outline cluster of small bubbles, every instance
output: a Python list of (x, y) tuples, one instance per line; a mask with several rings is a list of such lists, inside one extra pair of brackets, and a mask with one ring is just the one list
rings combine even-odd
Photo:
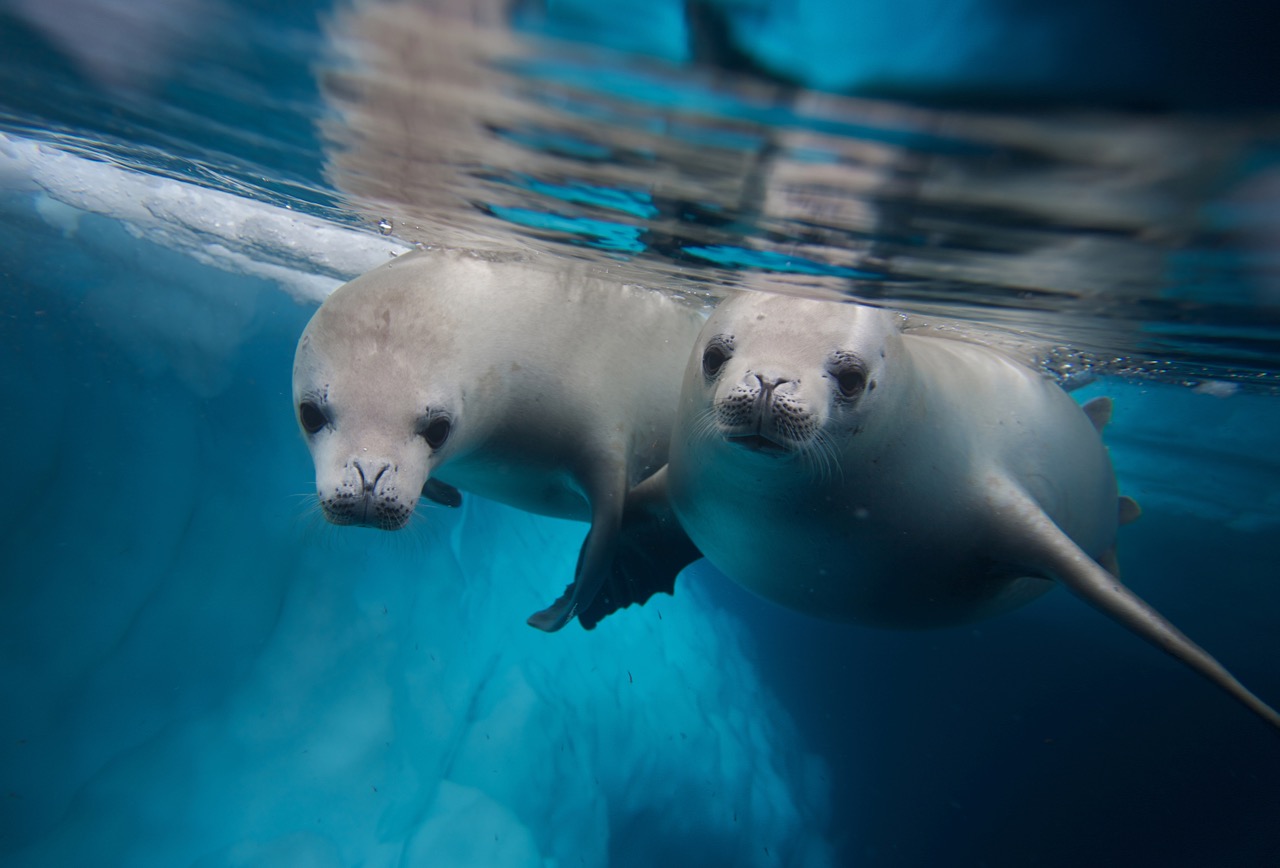
[(1082, 385), (1095, 377), (1100, 371), (1099, 361), (1080, 350), (1064, 346), (1051, 348), (1041, 359), (1041, 368), (1059, 383), (1069, 387)]
[(1176, 369), (1169, 363), (1153, 359), (1140, 360), (1128, 359), (1118, 359), (1113, 367), (1109, 368), (1105, 373), (1123, 378), (1129, 378), (1159, 380), (1168, 380), (1176, 376)]
[(1098, 363), (1095, 367), (1096, 374), (1132, 380), (1163, 383), (1193, 390), (1197, 393), (1224, 397), (1244, 391), (1254, 394), (1280, 394), (1280, 372), (1244, 370), (1225, 367), (1214, 367), (1155, 359), (1139, 359), (1119, 357)]

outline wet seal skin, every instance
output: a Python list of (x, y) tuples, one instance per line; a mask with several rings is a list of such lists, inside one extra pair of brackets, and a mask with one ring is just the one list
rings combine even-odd
[(293, 398), (298, 420), (315, 463), (318, 503), (329, 522), (395, 530), (406, 526), (421, 497), (450, 506), (460, 505), (462, 490), (539, 514), (591, 522), (573, 581), (560, 599), (528, 620), (541, 630), (556, 631), (577, 616), (588, 629), (611, 611), (670, 588), (676, 570), (697, 555), (664, 502), (638, 499), (625, 517), (626, 492), (664, 464), (686, 357), (704, 318), (701, 313), (661, 292), (599, 280), (572, 262), (547, 270), (518, 257), (483, 256), (465, 251), (429, 250), (409, 252), (337, 289), (316, 312), (298, 342), (293, 372)]
[(908, 628), (951, 625), (993, 616), (1022, 605), (1060, 583), (1100, 611), (1206, 676), (1277, 728), (1280, 715), (1241, 685), (1224, 667), (1121, 583), (1115, 557), (1117, 526), (1138, 517), (1138, 504), (1121, 495), (1100, 433), (1112, 415), (1110, 399), (1097, 399), (1081, 407), (1050, 379), (984, 346), (951, 338), (903, 333), (900, 315), (871, 307), (759, 293), (742, 293), (723, 302), (708, 319), (689, 359), (667, 466), (632, 493), (670, 504), (696, 547), (728, 577), (762, 596), (801, 612), (856, 624)]

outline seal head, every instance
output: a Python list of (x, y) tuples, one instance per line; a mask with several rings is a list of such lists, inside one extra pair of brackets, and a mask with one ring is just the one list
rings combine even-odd
[[(705, 421), (705, 434), (714, 433), (738, 448), (772, 458), (806, 457), (818, 461), (829, 460), (834, 441), (857, 432), (870, 408), (898, 334), (894, 317), (872, 308), (849, 308), (852, 315), (843, 329), (815, 328), (797, 316), (804, 300), (763, 296), (754, 300), (757, 314), (748, 318), (730, 318), (727, 310), (712, 318), (704, 332), (699, 360), (691, 365), (685, 382), (693, 397), (711, 407), (711, 414)], [(799, 329), (806, 338), (781, 343), (774, 335)], [(771, 345), (777, 352), (759, 353), (762, 342)]]
[(596, 278), (572, 262), (545, 269), (521, 258), (481, 256), (464, 251), (415, 251), (341, 286), (320, 306), (298, 342), (294, 365), (293, 396), (298, 422), (315, 462), (317, 495), (323, 514), (333, 523), (396, 530), (409, 522), (420, 496), (451, 507), (461, 504), (460, 490), (542, 515), (591, 522), (572, 582), (558, 600), (530, 618), (531, 625), (553, 632), (576, 617), (588, 628), (610, 612), (671, 587), (675, 569), (697, 555), (660, 494), (628, 501), (627, 492), (665, 463), (685, 359), (703, 321), (702, 313), (666, 294)]
[[(300, 427), (314, 459), (318, 501), (325, 516), (331, 523), (395, 530), (406, 526), (421, 496), (448, 506), (460, 505), (460, 494), (451, 486), (430, 478), (432, 468), (444, 461), (462, 409), (455, 390), (421, 375), (428, 362), (404, 333), (414, 327), (409, 318), (394, 315), (385, 303), (375, 312), (340, 288), (319, 310), (299, 342), (294, 369), (294, 402)], [(334, 339), (335, 328), (345, 332), (344, 339)]]

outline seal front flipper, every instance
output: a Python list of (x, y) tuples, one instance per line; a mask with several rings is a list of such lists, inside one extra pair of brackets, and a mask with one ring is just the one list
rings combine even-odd
[(604, 583), (616, 547), (621, 522), (620, 515), (602, 521), (599, 514), (593, 518), (592, 525), (580, 552), (573, 582), (567, 586), (566, 590), (551, 606), (534, 614), (527, 619), (528, 624), (546, 632), (559, 631), (583, 609), (590, 606)]
[(599, 492), (591, 499), (591, 527), (580, 551), (573, 581), (551, 606), (534, 614), (527, 619), (528, 624), (546, 632), (559, 631), (583, 609), (591, 605), (609, 573), (617, 546), (623, 515), (625, 484), (625, 473), (620, 473), (618, 483)]
[(610, 571), (594, 600), (579, 611), (577, 620), (586, 629), (592, 629), (605, 617), (620, 609), (633, 605), (641, 605), (657, 592), (673, 594), (676, 577), (682, 569), (702, 556), (679, 523), (667, 498), (665, 466), (629, 492), (627, 497), (616, 551)]
[(1273, 726), (1280, 729), (1280, 714), (1247, 689), (1222, 665), (1092, 559), (1058, 528), (1030, 497), (1008, 485), (997, 498), (999, 513), (1008, 538), (1018, 538), (1015, 545), (1021, 560), (1042, 568), (1091, 605), (1141, 637), (1185, 663), (1233, 696)]
[(424, 485), (421, 493), (423, 497), (438, 504), (452, 508), (461, 507), (462, 499), (460, 491), (452, 486), (434, 479), (429, 478)]

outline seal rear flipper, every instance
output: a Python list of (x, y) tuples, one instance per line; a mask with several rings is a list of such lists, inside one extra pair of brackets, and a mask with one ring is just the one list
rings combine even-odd
[(1048, 517), (1030, 497), (1009, 487), (999, 497), (999, 514), (1006, 540), (1017, 539), (1012, 547), (1019, 550), (1021, 558), (1039, 566), (1091, 605), (1138, 635), (1186, 664), (1233, 696), (1273, 726), (1280, 730), (1280, 714), (1247, 689), (1209, 653), (1196, 644), (1083, 551)]
[(644, 603), (657, 592), (673, 594), (677, 575), (688, 565), (702, 556), (679, 523), (667, 499), (665, 467), (628, 493), (617, 549), (611, 570), (595, 599), (578, 613), (579, 623), (589, 631), (605, 617), (620, 609)]

